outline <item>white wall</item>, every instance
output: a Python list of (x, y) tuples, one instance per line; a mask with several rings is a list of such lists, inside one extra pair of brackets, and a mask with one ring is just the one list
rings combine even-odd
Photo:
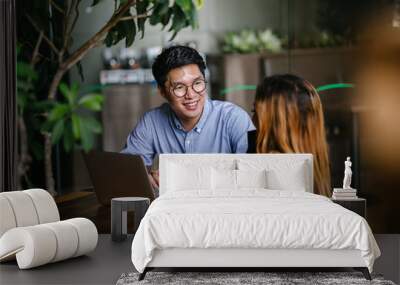
[[(288, 5), (290, 1), (290, 15), (294, 15), (293, 22), (297, 33), (305, 33), (312, 25), (317, 0), (305, 0), (301, 1), (286, 0), (205, 0), (203, 8), (199, 12), (199, 29), (194, 31), (190, 28), (186, 28), (179, 33), (175, 40), (179, 42), (196, 41), (201, 52), (214, 54), (219, 52), (219, 41), (225, 32), (236, 31), (246, 28), (259, 29), (271, 28), (282, 33), (286, 33), (288, 25)], [(86, 8), (92, 1), (86, 0), (81, 2), (81, 16), (73, 33), (74, 41), (72, 51), (88, 39), (109, 19), (113, 10), (114, 1), (106, 0), (94, 7), (90, 13), (86, 13)], [(102, 68), (101, 52), (104, 46), (92, 49), (82, 61), (86, 81), (81, 85), (98, 83), (98, 73)], [(154, 26), (147, 25), (145, 35), (141, 41), (138, 36), (133, 46), (136, 50), (152, 46), (161, 46), (169, 40), (172, 34), (161, 30), (161, 26)], [(71, 80), (80, 82), (76, 67), (71, 71)], [(124, 46), (123, 40), (114, 49)]]

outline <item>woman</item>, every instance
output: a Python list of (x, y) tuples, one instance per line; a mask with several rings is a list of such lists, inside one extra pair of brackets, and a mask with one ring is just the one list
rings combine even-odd
[(249, 145), (248, 153), (311, 153), (314, 157), (314, 192), (323, 195), (331, 197), (330, 182), (330, 174), (328, 156), (328, 149), (326, 138), (323, 115), (322, 105), (318, 94), (314, 87), (307, 81), (294, 75), (287, 74), (285, 75), (276, 75), (264, 78), (261, 84), (257, 87), (254, 107), (255, 107), (253, 120), (257, 130), (248, 133)]

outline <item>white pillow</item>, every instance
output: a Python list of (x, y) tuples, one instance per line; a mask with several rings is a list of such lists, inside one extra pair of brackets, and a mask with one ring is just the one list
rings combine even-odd
[(283, 190), (306, 191), (308, 183), (307, 168), (306, 161), (293, 159), (282, 159), (278, 157), (275, 159), (264, 159), (261, 157), (253, 159), (240, 159), (237, 161), (238, 169), (243, 170), (255, 170), (266, 169), (267, 188), (274, 190)]
[(264, 168), (263, 170), (236, 170), (237, 182), (237, 187), (240, 188), (267, 188), (267, 172)]
[(220, 189), (231, 190), (236, 190), (237, 187), (236, 170), (228, 169), (222, 169), (212, 168), (212, 189), (216, 190)]
[(306, 191), (306, 182), (307, 184), (305, 173), (306, 169), (305, 168), (305, 163), (299, 163), (293, 164), (291, 168), (273, 169), (267, 171), (267, 189), (278, 190), (301, 191)]
[(170, 157), (167, 156), (162, 159), (165, 161), (165, 167), (168, 168), (170, 164), (176, 164), (187, 167), (193, 167), (191, 166), (200, 167), (212, 167), (218, 169), (236, 169), (236, 159), (230, 159), (222, 157), (207, 155), (203, 156), (199, 154), (178, 154), (176, 155), (170, 155)]
[(198, 166), (184, 165), (173, 163), (168, 163), (168, 174), (167, 187), (168, 191), (181, 191), (197, 189), (211, 189), (211, 167), (202, 166)]
[(212, 168), (212, 188), (215, 190), (223, 189), (226, 190), (236, 190), (242, 188), (267, 188), (267, 181), (266, 170), (238, 170), (218, 169)]

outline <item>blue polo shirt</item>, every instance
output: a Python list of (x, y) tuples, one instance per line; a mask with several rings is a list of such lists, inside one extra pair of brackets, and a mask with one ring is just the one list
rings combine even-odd
[(247, 138), (247, 131), (256, 130), (248, 114), (241, 108), (229, 102), (212, 100), (208, 98), (205, 103), (203, 112), (199, 121), (195, 127), (189, 131), (185, 131), (180, 121), (171, 108), (168, 103), (162, 105), (145, 113), (136, 126), (128, 136), (126, 145), (121, 153), (136, 154), (140, 154), (143, 158), (146, 165), (151, 165), (156, 154), (167, 153), (246, 153), (248, 147)]

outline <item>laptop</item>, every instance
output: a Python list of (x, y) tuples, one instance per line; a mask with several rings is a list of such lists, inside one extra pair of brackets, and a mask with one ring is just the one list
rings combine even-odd
[(146, 168), (140, 155), (136, 155), (98, 151), (91, 151), (87, 153), (82, 152), (98, 201), (103, 205), (108, 206), (111, 204), (111, 199), (117, 197), (148, 197), (151, 201), (154, 200), (154, 193), (149, 181)]

